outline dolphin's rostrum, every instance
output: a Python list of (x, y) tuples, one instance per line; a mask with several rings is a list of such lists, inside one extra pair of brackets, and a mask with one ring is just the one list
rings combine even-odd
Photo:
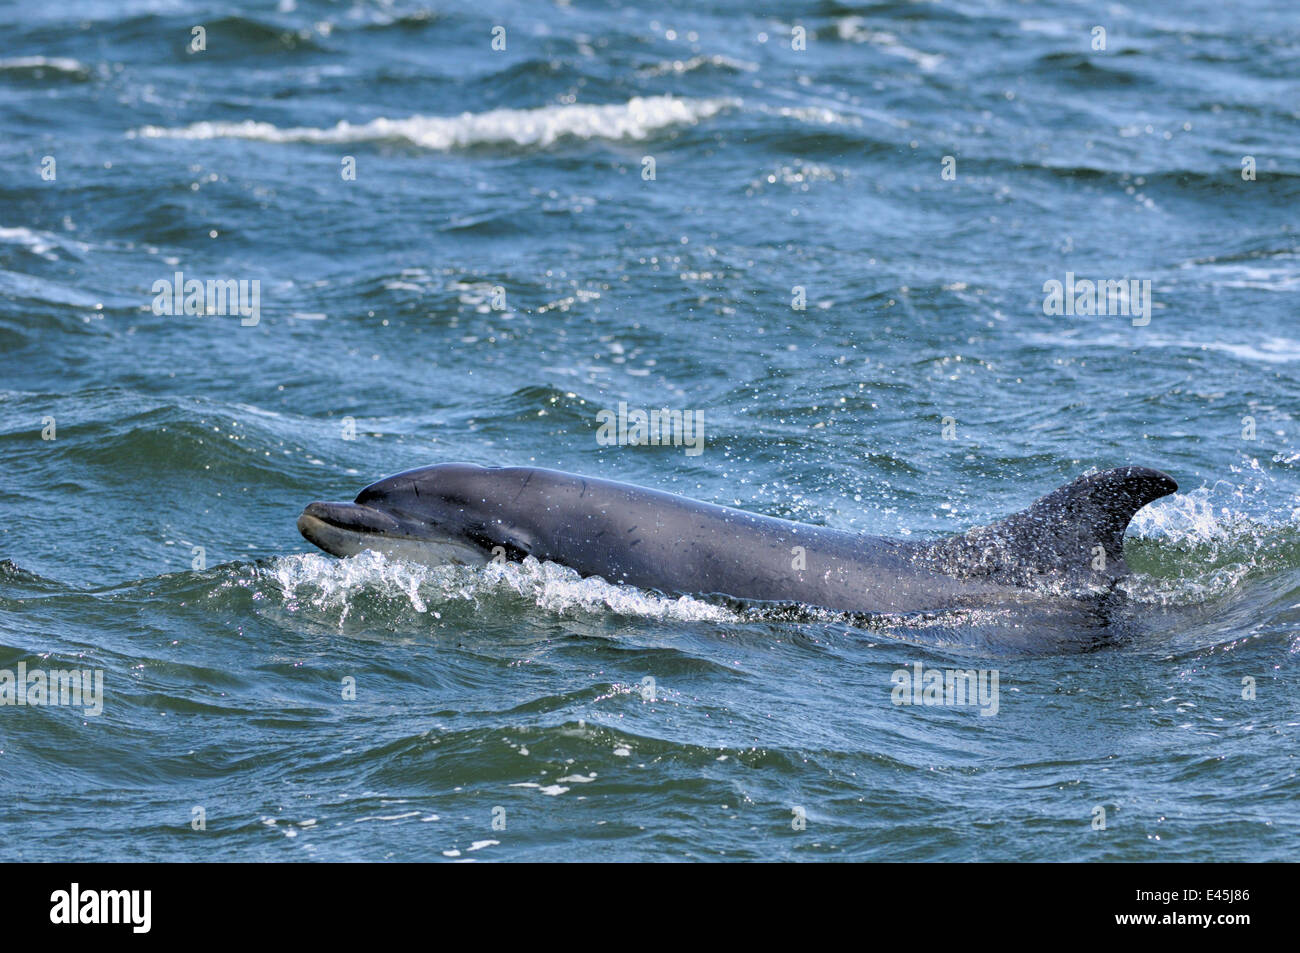
[(1178, 489), (1173, 479), (1157, 470), (1132, 466), (1082, 476), (1004, 520), (935, 542), (912, 542), (865, 536), (764, 516), (631, 485), (540, 468), (440, 464), (396, 474), (364, 488), (353, 503), (311, 502), (298, 519), (304, 538), (331, 554), (344, 557), (368, 549), (423, 563), (484, 563), (495, 556), (552, 560), (586, 575), (672, 594), (724, 595), (744, 600), (791, 602), (851, 612), (896, 613), (963, 608), (1026, 592), (1076, 596), (1109, 592), (1128, 571), (1123, 556), (1123, 535), (1133, 515), (1145, 505)]

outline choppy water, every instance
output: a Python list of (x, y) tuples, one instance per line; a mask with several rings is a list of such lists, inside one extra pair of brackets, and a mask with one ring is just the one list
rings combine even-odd
[[(0, 667), (102, 669), (105, 710), (0, 706), (0, 857), (31, 859), (608, 859), (715, 858), (1264, 860), (1294, 858), (1300, 837), (1296, 764), (1300, 634), (1300, 342), (1295, 295), (1300, 288), (1300, 19), (1291, 3), (1110, 5), (1099, 15), (1065, 3), (790, 3), (770, 13), (719, 0), (669, 12), (606, 3), (181, 2), (73, 2), (0, 7)], [(1183, 490), (1140, 514), (1128, 545), (1139, 628), (1089, 654), (1024, 658), (996, 616), (874, 621), (763, 612), (583, 581), (550, 564), (439, 570), (309, 553), (293, 522), (307, 500), (341, 498), (395, 470), (448, 460), (549, 466), (627, 480), (771, 514), (885, 535), (935, 536), (1004, 515), (1088, 468), (1140, 462), (1174, 474)], [(702, 410), (707, 449), (598, 446), (595, 414), (618, 404)], [(1151, 321), (1043, 313), (1043, 283), (1070, 273), (1093, 279), (1151, 279)], [(913, 667), (998, 669), (998, 711), (891, 704), (892, 674)], [(260, 318), (154, 314), (154, 283), (174, 275), (261, 281)], [(206, 27), (206, 50), (188, 52), (194, 25)]]

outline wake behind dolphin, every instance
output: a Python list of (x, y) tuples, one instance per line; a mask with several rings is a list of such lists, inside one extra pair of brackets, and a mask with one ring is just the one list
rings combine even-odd
[(914, 542), (858, 535), (756, 514), (636, 486), (540, 468), (442, 464), (403, 472), (365, 487), (352, 503), (311, 502), (297, 520), (305, 539), (335, 556), (349, 556), (367, 549), (426, 564), (482, 564), (493, 558), (550, 560), (587, 575), (675, 595), (719, 595), (754, 601), (796, 603), (855, 613), (886, 614), (939, 611), (1036, 598), (1079, 600), (1109, 594), (1129, 571), (1123, 557), (1123, 535), (1134, 514), (1148, 503), (1178, 490), (1174, 479), (1159, 471), (1133, 465), (1081, 477), (1001, 521), (934, 542)]

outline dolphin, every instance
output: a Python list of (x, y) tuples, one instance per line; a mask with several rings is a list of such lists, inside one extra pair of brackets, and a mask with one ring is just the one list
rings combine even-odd
[(387, 477), (363, 489), (353, 502), (311, 502), (296, 523), (306, 540), (338, 557), (370, 550), (425, 564), (483, 564), (494, 558), (550, 560), (590, 576), (674, 595), (724, 596), (744, 601), (794, 603), (851, 613), (894, 614), (969, 608), (1034, 596), (1079, 600), (1112, 593), (1129, 570), (1124, 560), (1123, 535), (1136, 511), (1177, 489), (1176, 481), (1161, 471), (1133, 465), (1082, 476), (1003, 520), (935, 541), (907, 541), (862, 535), (766, 516), (628, 484), (535, 467), (487, 467), (460, 463), (422, 467)]

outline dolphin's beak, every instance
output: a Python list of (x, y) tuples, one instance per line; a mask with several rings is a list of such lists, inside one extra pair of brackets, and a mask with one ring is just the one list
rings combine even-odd
[(401, 525), (398, 520), (386, 513), (366, 505), (336, 502), (312, 502), (305, 507), (297, 522), (297, 527), (305, 539), (325, 551), (337, 556), (352, 555), (364, 547), (363, 542), (367, 537), (401, 535)]

